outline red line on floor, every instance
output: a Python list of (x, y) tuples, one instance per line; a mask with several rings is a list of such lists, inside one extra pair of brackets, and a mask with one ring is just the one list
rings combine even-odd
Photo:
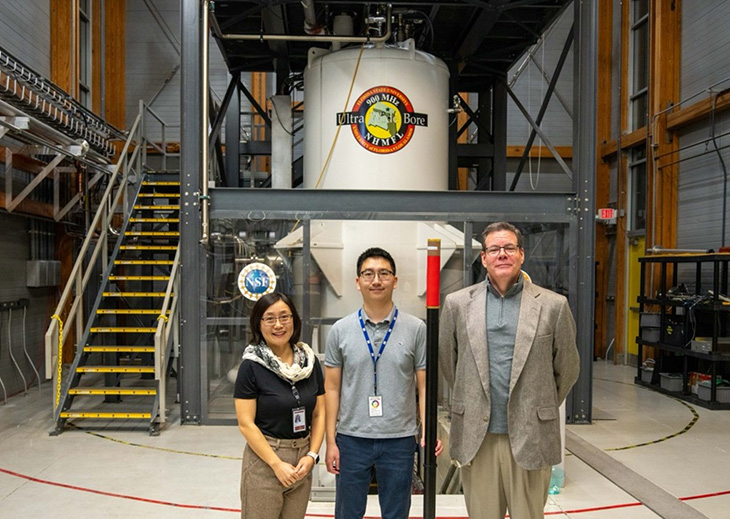
[(0, 468), (0, 472), (34, 482), (74, 490), (112, 497), (121, 498), (130, 500), (175, 507), (191, 509), (198, 509), (240, 513), (240, 509), (197, 505), (184, 504), (126, 495), (82, 487), (45, 480), (22, 474), (5, 469)]
[[(178, 503), (110, 492), (45, 480), (5, 469), (0, 467), (0, 472), (32, 482), (54, 486), (67, 489), (91, 493), (110, 497), (119, 498), (154, 504), (181, 508), (240, 513), (240, 509), (222, 507), (199, 505)], [(633, 502), (570, 510), (545, 512), (546, 516), (551, 515), (574, 514), (641, 506), (641, 502)], [(730, 495), (730, 490), (683, 497), (678, 498), (683, 501)], [(315, 518), (333, 518), (334, 514), (306, 514), (306, 517)], [(470, 519), (466, 516), (439, 516), (438, 519)], [(362, 519), (380, 519), (380, 516), (366, 516)], [(417, 516), (409, 519), (419, 519)]]

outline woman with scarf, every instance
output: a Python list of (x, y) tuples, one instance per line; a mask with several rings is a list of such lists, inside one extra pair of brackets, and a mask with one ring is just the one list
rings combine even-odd
[(299, 341), (301, 329), (301, 320), (290, 298), (281, 293), (271, 293), (260, 298), (253, 307), (250, 318), (253, 340), (245, 350), (238, 373), (234, 391), (235, 405), (239, 428), (246, 440), (242, 466), (241, 489), (242, 519), (300, 519), (305, 517), (312, 481), (311, 472), (319, 457), (318, 453), (323, 440), (325, 424), (324, 381), (321, 367), (310, 346)]

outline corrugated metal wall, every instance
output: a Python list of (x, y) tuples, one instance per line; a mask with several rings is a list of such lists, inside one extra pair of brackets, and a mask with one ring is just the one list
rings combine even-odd
[(50, 33), (49, 0), (26, 0), (21, 2), (12, 2), (6, 1), (0, 2), (0, 46), (39, 74), (50, 77)]
[[(0, 212), (0, 270), (3, 274), (3, 281), (0, 285), (0, 303), (28, 299), (29, 303), (27, 310), (25, 331), (26, 346), (35, 368), (43, 374), (44, 335), (55, 305), (57, 288), (35, 288), (31, 289), (26, 287), (26, 261), (30, 258), (28, 234), (28, 218)], [(9, 396), (24, 390), (23, 381), (10, 355), (10, 347), (27, 384), (37, 384), (37, 380), (23, 350), (23, 310), (12, 310), (12, 322), (9, 327), (10, 313), (7, 309), (0, 312), (0, 375)], [(0, 398), (4, 397), (1, 388)]]
[[(723, 217), (727, 223), (728, 215), (723, 215), (723, 179), (730, 164), (730, 154), (728, 149), (722, 149), (730, 144), (730, 138), (720, 136), (730, 130), (730, 117), (725, 113), (716, 115), (713, 126), (711, 118), (698, 122), (680, 133), (680, 147), (698, 144), (680, 152), (678, 206), (678, 246), (684, 248), (716, 248), (729, 242), (727, 229), (725, 240), (721, 235)], [(682, 2), (682, 50), (681, 98), (691, 104), (709, 96), (709, 88), (724, 79), (730, 77), (730, 33), (727, 29), (727, 22), (730, 18), (730, 1), (714, 2)], [(730, 81), (724, 81), (713, 88), (717, 91), (730, 87)], [(717, 152), (711, 137), (714, 133), (716, 137)]]
[[(42, 288), (30, 289), (26, 287), (26, 262), (29, 258), (28, 221), (25, 217), (10, 215), (3, 210), (0, 214), (0, 268), (3, 278), (0, 288), (0, 303), (25, 299), (29, 300), (26, 318), (26, 343), (29, 354), (36, 368), (42, 373), (44, 347), (43, 337), (55, 304), (56, 288)], [(49, 0), (29, 0), (21, 2), (0, 2), (0, 46), (36, 72), (46, 77), (50, 76), (50, 14)], [(24, 390), (22, 379), (10, 356), (10, 346), (27, 383), (38, 383), (23, 351), (23, 310), (13, 310), (12, 322), (9, 327), (9, 311), (0, 311), (0, 375), (9, 396)], [(0, 167), (0, 181), (4, 187), (4, 167)], [(4, 396), (0, 388), (0, 400)]]
[[(544, 78), (540, 68), (552, 79), (573, 20), (573, 10), (571, 6), (565, 10), (548, 32), (533, 54), (533, 60), (524, 55), (512, 68), (507, 75), (508, 82), (513, 82), (512, 89), (532, 118), (536, 119), (549, 84)], [(553, 146), (572, 146), (572, 118), (558, 99), (557, 94), (566, 102), (572, 112), (573, 92), (573, 47), (571, 46), (557, 84), (541, 125), (541, 129), (547, 136)], [(533, 158), (527, 164), (516, 187), (516, 191), (562, 192), (573, 191), (572, 182), (551, 156), (540, 160)], [(507, 143), (511, 146), (524, 146), (529, 138), (532, 128), (512, 99), (508, 98)], [(507, 163), (507, 186), (511, 184), (520, 159), (509, 159)], [(543, 144), (538, 136), (533, 143), (534, 148)], [(571, 168), (571, 161), (567, 159), (567, 164)]]
[[(543, 98), (548, 88), (548, 84), (535, 64), (535, 60), (551, 79), (573, 21), (573, 11), (572, 7), (565, 10), (549, 31), (533, 55), (534, 61), (530, 60), (512, 87), (516, 95), (527, 109), (533, 119), (537, 117)], [(572, 146), (572, 119), (554, 94), (550, 102), (541, 127), (554, 146)], [(521, 145), (525, 143), (532, 128), (512, 100), (508, 99), (508, 145)], [(561, 97), (571, 103), (573, 99), (573, 51), (571, 47), (556, 87)], [(507, 80), (511, 82), (526, 55), (508, 73)]]
[[(143, 0), (127, 0), (126, 69), (126, 108), (127, 128), (131, 125), (139, 111), (138, 106), (140, 98), (149, 103), (156, 96), (151, 107), (168, 125), (168, 139), (177, 142), (180, 138), (180, 70), (175, 71), (180, 64), (180, 9), (179, 0), (156, 0), (153, 4), (166, 25), (174, 36), (171, 42)], [(220, 104), (228, 84), (226, 67), (216, 43), (212, 39), (210, 47), (210, 77), (214, 100)], [(153, 138), (159, 138), (157, 124), (149, 129)], [(250, 84), (247, 78), (244, 83)]]

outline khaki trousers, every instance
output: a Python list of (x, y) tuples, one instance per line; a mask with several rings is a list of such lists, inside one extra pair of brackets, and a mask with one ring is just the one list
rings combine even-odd
[[(310, 495), (312, 480), (312, 472), (289, 488), (284, 487), (279, 481), (273, 470), (246, 444), (243, 455), (241, 479), (241, 519), (301, 519), (305, 517)], [(310, 443), (309, 438), (285, 440), (265, 437), (281, 460), (296, 466), (300, 458), (308, 453)]]
[(551, 473), (551, 467), (534, 470), (527, 470), (519, 466), (513, 459), (508, 434), (487, 434), (484, 441), (472, 462), (461, 469), (465, 500), (469, 517), (473, 519), (504, 519), (508, 508), (511, 519), (544, 519), (544, 507), (547, 499)]

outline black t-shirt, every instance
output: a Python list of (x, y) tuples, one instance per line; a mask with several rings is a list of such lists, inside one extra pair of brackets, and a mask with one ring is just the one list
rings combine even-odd
[[(243, 399), (256, 399), (256, 413), (254, 422), (264, 435), (282, 439), (302, 438), (307, 436), (311, 427), (312, 416), (318, 395), (324, 394), (324, 383), (322, 371), (318, 360), (315, 356), (315, 365), (309, 377), (294, 384), (299, 396), (299, 401), (295, 396), (292, 385), (265, 367), (256, 362), (249, 360), (244, 360), (239, 368), (234, 391), (234, 398)], [(305, 411), (307, 430), (302, 432), (294, 433), (293, 426), (293, 408), (304, 407)]]

